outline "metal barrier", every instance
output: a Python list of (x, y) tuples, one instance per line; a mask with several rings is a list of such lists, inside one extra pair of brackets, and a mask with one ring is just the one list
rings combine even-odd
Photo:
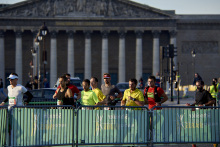
[(170, 144), (175, 143), (220, 143), (220, 107), (189, 107), (181, 106), (183, 107), (168, 106), (170, 107), (163, 106), (161, 110), (155, 110), (153, 111), (152, 122), (152, 132), (153, 130), (152, 140), (153, 144), (157, 144), (157, 143), (161, 144), (168, 143)]
[[(120, 106), (110, 107), (115, 109), (113, 110), (105, 110), (106, 107), (99, 106), (97, 107), (91, 107), (85, 106), (77, 110), (77, 124), (76, 145), (109, 145), (136, 144), (134, 145), (141, 144), (149, 144), (149, 110), (145, 107), (122, 107)], [(141, 110), (133, 110), (137, 108)], [(123, 110), (120, 109), (123, 108)]]
[(8, 112), (7, 114), (8, 108), (6, 106), (5, 107), (1, 107), (0, 110), (0, 146), (4, 146), (5, 145), (7, 141), (6, 139), (10, 138), (7, 136), (8, 134), (7, 132), (8, 128), (8, 124), (7, 126), (8, 122)]
[(175, 106), (164, 106), (159, 110), (149, 110), (145, 107), (122, 107), (120, 106), (110, 107), (110, 110), (105, 110), (106, 107), (100, 106), (93, 107), (85, 106), (75, 110), (72, 106), (57, 106), (35, 106), (13, 107), (8, 111), (7, 107), (0, 107), (0, 120), (1, 124), (0, 131), (0, 146), (44, 146), (69, 145), (73, 146), (86, 145), (136, 145), (169, 144), (175, 144), (179, 143), (186, 144), (209, 143), (216, 144), (220, 143), (220, 107), (199, 107)]
[(69, 145), (73, 146), (74, 142), (74, 108), (71, 106), (28, 106), (24, 107), (12, 107), (10, 114), (11, 114), (11, 123), (10, 140), (9, 142), (10, 146), (40, 146)]

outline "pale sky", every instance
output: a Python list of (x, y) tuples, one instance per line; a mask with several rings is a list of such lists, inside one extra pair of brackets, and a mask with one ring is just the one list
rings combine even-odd
[[(220, 14), (220, 7), (219, 9), (220, 4), (220, 0), (131, 0), (133, 1), (144, 4), (163, 10), (175, 10), (176, 12), (176, 14)], [(12, 4), (14, 3), (24, 1), (22, 0), (0, 0), (0, 3)]]

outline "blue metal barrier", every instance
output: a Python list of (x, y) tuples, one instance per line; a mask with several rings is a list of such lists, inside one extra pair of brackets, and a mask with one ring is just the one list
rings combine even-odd
[(119, 106), (111, 107), (109, 111), (102, 106), (91, 107), (85, 106), (75, 110), (72, 106), (26, 106), (24, 107), (12, 107), (10, 111), (8, 111), (7, 107), (0, 107), (0, 121), (1, 125), (0, 130), (0, 146), (44, 146), (69, 145), (73, 146), (84, 145), (136, 145), (169, 144), (188, 144), (209, 143), (216, 144), (220, 143), (220, 107), (210, 107), (164, 106), (159, 110), (149, 110), (145, 107), (124, 107)]
[[(85, 106), (81, 108), (83, 109), (78, 109), (77, 114), (77, 124), (76, 128), (78, 129), (77, 132), (76, 145), (112, 145), (139, 144), (149, 144), (149, 110), (145, 107), (123, 107), (123, 111), (121, 106), (109, 107), (115, 109), (113, 110), (107, 110), (103, 109), (108, 107), (101, 107), (103, 106), (93, 107)], [(137, 108), (141, 110), (133, 110)]]
[(153, 110), (152, 123), (152, 129), (153, 133), (152, 136), (153, 140), (153, 144), (157, 144), (157, 143), (161, 144), (168, 143), (170, 144), (175, 143), (220, 143), (220, 108), (218, 107), (215, 108), (211, 107), (184, 107), (186, 106), (178, 107), (173, 106), (171, 107), (164, 107), (163, 106), (161, 110)]
[(11, 146), (44, 146), (67, 145), (74, 145), (74, 108), (71, 106), (27, 106), (25, 107), (13, 107), (11, 110), (11, 127), (10, 136), (11, 140), (9, 142)]

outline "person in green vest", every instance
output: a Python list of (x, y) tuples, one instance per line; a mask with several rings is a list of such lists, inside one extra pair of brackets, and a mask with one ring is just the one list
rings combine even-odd
[(216, 104), (218, 92), (217, 78), (213, 78), (212, 80), (212, 84), (209, 88), (208, 91), (212, 96), (212, 97), (215, 101), (214, 106), (216, 106)]

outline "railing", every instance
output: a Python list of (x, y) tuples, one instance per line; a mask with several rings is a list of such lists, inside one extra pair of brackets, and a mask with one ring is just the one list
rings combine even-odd
[[(122, 108), (121, 106), (110, 107), (115, 110), (105, 110), (109, 107), (92, 107), (85, 106), (81, 109), (77, 109), (77, 134), (76, 145), (110, 145), (115, 144), (113, 145), (130, 144), (149, 144), (149, 110), (145, 107), (126, 107)], [(139, 110), (133, 110), (135, 109), (141, 109)]]
[(8, 111), (7, 107), (0, 107), (0, 121), (1, 125), (0, 130), (0, 146), (44, 146), (69, 145), (74, 146), (89, 145), (136, 145), (169, 144), (184, 143), (182, 144), (213, 143), (220, 143), (220, 107), (196, 107), (163, 106), (162, 109), (156, 110), (149, 110), (145, 107), (122, 107), (120, 106), (112, 107), (108, 110), (104, 106), (92, 107), (85, 106), (75, 109), (71, 106), (52, 106), (35, 106), (13, 107)]

